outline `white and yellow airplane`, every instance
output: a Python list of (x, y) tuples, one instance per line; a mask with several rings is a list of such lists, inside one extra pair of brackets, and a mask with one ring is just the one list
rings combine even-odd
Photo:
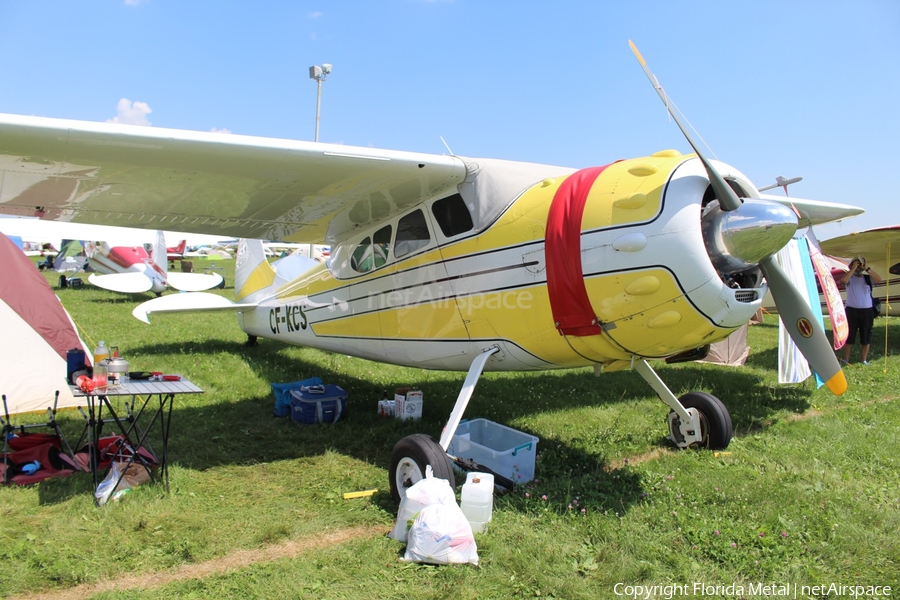
[[(791, 334), (818, 374), (836, 395), (845, 392), (846, 381), (827, 339), (806, 304), (772, 257), (799, 228), (862, 213), (853, 206), (763, 195), (738, 169), (704, 156), (671, 111), (695, 153), (687, 156), (673, 150), (585, 169), (220, 134), (0, 115), (0, 212), (31, 214), (39, 209), (46, 218), (149, 226), (248, 238), (331, 244), (331, 254), (325, 265), (302, 258), (271, 268), (261, 242), (243, 242), (237, 255), (235, 302), (214, 294), (179, 294), (153, 299), (134, 310), (139, 319), (156, 312), (195, 310), (233, 311), (246, 333), (399, 365), (469, 371), (440, 441), (418, 434), (398, 441), (391, 458), (391, 490), (396, 499), (431, 466), (438, 477), (454, 478), (447, 450), (482, 370), (528, 370), (594, 366), (597, 371), (634, 368), (670, 408), (670, 438), (679, 446), (727, 447), (732, 435), (731, 418), (721, 400), (696, 391), (677, 398), (650, 367), (649, 359), (692, 360), (703, 357), (706, 348), (749, 321), (770, 289)], [(633, 45), (642, 67), (668, 108), (666, 95)]]

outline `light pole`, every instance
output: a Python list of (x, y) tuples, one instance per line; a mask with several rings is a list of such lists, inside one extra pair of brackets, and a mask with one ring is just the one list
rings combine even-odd
[(321, 95), (322, 83), (331, 72), (332, 70), (332, 65), (324, 62), (321, 67), (316, 65), (309, 67), (309, 78), (317, 81), (317, 93), (316, 116), (315, 142), (318, 142), (319, 134), (320, 112)]

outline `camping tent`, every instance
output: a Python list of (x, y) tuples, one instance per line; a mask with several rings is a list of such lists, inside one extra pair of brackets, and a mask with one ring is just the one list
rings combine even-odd
[(84, 403), (75, 400), (66, 383), (67, 363), (66, 356), (69, 349), (82, 348), (87, 356), (92, 355), (79, 337), (73, 322), (45, 278), (31, 261), (4, 235), (0, 233), (0, 262), (3, 266), (0, 281), (0, 326), (3, 332), (4, 344), (0, 345), (0, 392), (6, 396), (10, 414), (44, 410), (53, 404), (55, 392), (60, 391), (58, 407), (75, 406)]
[(710, 345), (710, 350), (703, 362), (722, 364), (732, 366), (742, 366), (746, 361), (749, 355), (750, 348), (747, 341), (749, 322), (733, 332), (726, 338)]
[(726, 338), (718, 342), (711, 344), (709, 353), (701, 362), (724, 364), (730, 366), (743, 366), (749, 356), (750, 349), (747, 340), (749, 325), (753, 325), (763, 323), (763, 312), (761, 308), (748, 323), (733, 332)]
[(78, 240), (64, 240), (54, 262), (54, 269), (60, 272), (67, 271), (77, 271), (83, 268), (87, 261), (82, 241)]

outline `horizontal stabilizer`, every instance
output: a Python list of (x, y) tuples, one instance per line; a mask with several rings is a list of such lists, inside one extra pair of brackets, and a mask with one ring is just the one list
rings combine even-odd
[(136, 272), (126, 272), (101, 275), (94, 273), (89, 276), (89, 282), (98, 287), (112, 291), (123, 293), (139, 293), (149, 291), (153, 285), (153, 281), (148, 277), (142, 273)]
[(167, 275), (167, 281), (168, 285), (175, 289), (187, 292), (197, 292), (211, 289), (221, 284), (223, 280), (222, 276), (218, 274), (169, 272)]
[(773, 201), (795, 209), (799, 214), (800, 220), (799, 227), (813, 226), (844, 219), (862, 214), (866, 211), (860, 207), (844, 204), (767, 194), (760, 194), (761, 199)]
[(134, 308), (132, 313), (135, 318), (149, 324), (149, 314), (154, 313), (205, 312), (237, 312), (256, 307), (255, 303), (235, 303), (228, 299), (215, 294), (202, 292), (192, 292), (162, 296), (143, 303)]

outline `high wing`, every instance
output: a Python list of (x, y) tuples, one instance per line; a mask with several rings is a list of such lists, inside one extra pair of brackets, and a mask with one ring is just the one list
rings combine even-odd
[[(820, 243), (823, 253), (844, 258), (851, 258), (855, 256), (862, 255), (866, 257), (868, 262), (880, 262), (887, 257), (888, 248), (891, 247), (894, 255), (894, 261), (900, 261), (900, 225), (871, 229), (825, 240)], [(886, 272), (881, 274), (886, 277)]]
[(818, 225), (856, 216), (865, 213), (864, 209), (851, 205), (790, 197), (760, 193), (759, 197), (763, 199), (778, 202), (792, 209), (798, 214), (799, 228)]
[(451, 193), (466, 177), (466, 165), (460, 158), (299, 141), (0, 114), (0, 213), (43, 217), (47, 219), (265, 239), (332, 243), (357, 228), (389, 218), (425, 199)]

